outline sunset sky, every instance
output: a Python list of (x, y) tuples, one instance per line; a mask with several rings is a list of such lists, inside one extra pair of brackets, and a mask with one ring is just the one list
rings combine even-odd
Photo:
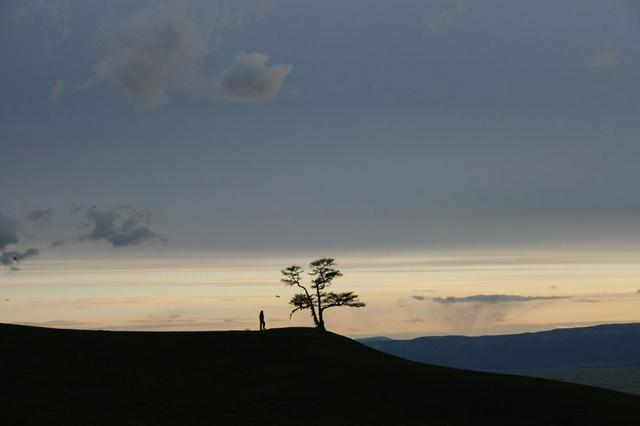
[(364, 308), (327, 311), (327, 328), (349, 336), (507, 333), (597, 323), (640, 321), (640, 84), (640, 3), (633, 0), (390, 0), (38, 1), (10, 0), (0, 3), (0, 322), (66, 327), (147, 330), (210, 330), (258, 328), (258, 312), (264, 308), (268, 327), (313, 324), (305, 312), (290, 319), (288, 301), (294, 292), (280, 283), (280, 268), (326, 256), (334, 256), (345, 276), (336, 281), (335, 291), (355, 290), (368, 305)]

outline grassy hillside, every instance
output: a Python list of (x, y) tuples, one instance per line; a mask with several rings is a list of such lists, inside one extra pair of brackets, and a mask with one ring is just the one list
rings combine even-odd
[(7, 325), (0, 325), (0, 398), (2, 424), (92, 425), (299, 424), (417, 425), (478, 424), (523, 424), (640, 425), (640, 397), (583, 386), (537, 379), (466, 371), (420, 364), (381, 353), (344, 337), (303, 328), (279, 329), (266, 332), (117, 332), (60, 330)]

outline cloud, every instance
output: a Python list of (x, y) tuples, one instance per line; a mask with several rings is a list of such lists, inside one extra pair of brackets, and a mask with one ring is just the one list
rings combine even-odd
[(249, 53), (239, 53), (234, 57), (229, 65), (220, 72), (216, 78), (216, 87), (219, 93), (225, 100), (237, 102), (261, 102), (273, 98), (280, 90), (285, 79), (292, 69), (292, 65), (281, 64), (266, 66), (268, 56), (262, 53), (253, 52)]
[(436, 32), (441, 28), (450, 24), (451, 20), (451, 14), (445, 11), (436, 15), (428, 16), (424, 18), (424, 23), (428, 30), (432, 32)]
[(18, 264), (28, 258), (39, 255), (39, 250), (33, 248), (29, 248), (22, 252), (14, 251), (4, 251), (0, 252), (0, 264), (4, 266), (9, 266), (13, 270), (18, 270)]
[(8, 245), (19, 243), (18, 231), (19, 225), (17, 221), (0, 213), (0, 265), (9, 267), (13, 270), (18, 270), (18, 264), (28, 258), (38, 255), (39, 251), (34, 248), (29, 248), (24, 251), (7, 251), (6, 249)]
[(286, 94), (289, 96), (293, 97), (298, 96), (301, 92), (302, 91), (298, 88), (293, 88), (288, 90), (287, 89)]
[(411, 297), (415, 300), (422, 301), (429, 300), (429, 297), (418, 295), (414, 295)]
[(33, 222), (50, 223), (52, 219), (53, 215), (53, 208), (47, 208), (45, 209), (37, 209), (28, 214), (27, 219)]
[(599, 303), (602, 301), (593, 299), (585, 298), (579, 298), (581, 299), (576, 299), (575, 302), (580, 303)]
[(4, 251), (7, 246), (11, 244), (16, 244), (18, 241), (18, 232), (17, 234), (18, 225), (17, 221), (0, 213), (0, 251)]
[(23, 20), (36, 18), (40, 15), (46, 18), (42, 27), (42, 47), (46, 50), (50, 50), (56, 47), (69, 37), (71, 33), (70, 24), (71, 19), (70, 14), (71, 5), (69, 0), (33, 0), (28, 2), (24, 2), (22, 6), (16, 10), (12, 17), (15, 20)]
[(505, 313), (501, 312), (493, 312), (488, 315), (487, 320), (491, 322), (492, 323), (500, 323), (505, 321), (506, 315)]
[(51, 243), (51, 247), (55, 248), (56, 247), (62, 247), (66, 245), (66, 243), (65, 241), (61, 239), (57, 239)]
[(508, 295), (471, 295), (473, 296), (459, 297), (434, 297), (429, 300), (434, 302), (447, 305), (461, 303), (483, 303), (492, 304), (508, 302), (527, 302), (541, 300), (549, 300), (564, 299), (567, 297), (557, 296), (530, 296)]
[(147, 212), (143, 210), (135, 209), (129, 206), (121, 206), (105, 210), (100, 210), (93, 208), (89, 208), (85, 210), (85, 216), (88, 221), (87, 226), (91, 229), (81, 236), (79, 240), (104, 241), (109, 243), (114, 247), (122, 247), (138, 245), (150, 241), (158, 241), (167, 242), (166, 238), (151, 230), (149, 226), (151, 215)]
[(154, 108), (167, 103), (171, 90), (206, 90), (206, 85), (200, 75), (200, 69), (205, 57), (210, 51), (218, 33), (227, 26), (241, 24), (249, 11), (265, 9), (270, 2), (255, 0), (218, 0), (189, 2), (175, 1), (160, 3), (155, 7), (142, 9), (135, 13), (122, 17), (112, 15), (103, 22), (96, 35), (96, 44), (99, 60), (94, 68), (94, 74), (87, 82), (80, 84), (78, 88), (85, 88), (102, 81), (114, 83), (126, 97), (144, 108)]
[(588, 66), (592, 68), (599, 68), (614, 67), (618, 65), (617, 54), (613, 52), (609, 51), (600, 51), (595, 54), (587, 63)]
[(58, 99), (61, 98), (64, 93), (65, 89), (65, 85), (63, 79), (59, 78), (54, 84), (50, 92), (50, 94), (49, 98), (51, 102), (57, 102)]

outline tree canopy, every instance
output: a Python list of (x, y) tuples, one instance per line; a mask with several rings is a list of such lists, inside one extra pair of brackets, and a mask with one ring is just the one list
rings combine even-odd
[(365, 303), (359, 300), (359, 296), (351, 291), (338, 293), (326, 290), (336, 278), (343, 276), (336, 266), (334, 258), (321, 258), (310, 262), (308, 274), (311, 278), (311, 285), (303, 285), (303, 277), (304, 271), (302, 267), (295, 265), (289, 266), (281, 271), (283, 276), (281, 280), (286, 286), (297, 287), (303, 291), (294, 295), (289, 302), (294, 308), (291, 312), (290, 317), (299, 310), (309, 310), (315, 325), (322, 330), (326, 330), (324, 319), (324, 311), (329, 308), (341, 306), (356, 307), (364, 307)]

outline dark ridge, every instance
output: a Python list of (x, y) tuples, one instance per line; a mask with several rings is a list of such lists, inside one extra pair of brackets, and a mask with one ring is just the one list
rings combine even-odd
[(265, 332), (122, 332), (63, 330), (0, 324), (0, 377), (1, 425), (12, 425), (342, 425), (640, 425), (640, 397), (584, 386), (524, 377), (466, 371), (416, 363), (379, 352), (339, 335), (303, 328), (276, 329)]
[(631, 367), (640, 366), (640, 324), (612, 324), (588, 327), (559, 329), (541, 332), (505, 335), (469, 337), (465, 336), (440, 336), (424, 337), (408, 340), (377, 339), (360, 341), (378, 350), (415, 361), (458, 368), (496, 371), (501, 370), (549, 369), (599, 367)]

